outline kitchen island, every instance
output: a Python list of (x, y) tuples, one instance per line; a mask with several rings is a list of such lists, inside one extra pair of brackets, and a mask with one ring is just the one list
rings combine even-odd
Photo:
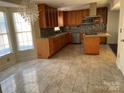
[(108, 33), (99, 33), (95, 35), (89, 35), (83, 34), (83, 38), (81, 39), (84, 46), (84, 53), (87, 54), (93, 54), (98, 55), (100, 50), (100, 46), (101, 38), (103, 37), (107, 37), (112, 36)]

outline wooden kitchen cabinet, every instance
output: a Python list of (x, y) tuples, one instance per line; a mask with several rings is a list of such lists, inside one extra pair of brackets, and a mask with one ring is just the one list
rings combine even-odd
[(88, 37), (84, 36), (83, 44), (84, 46), (84, 50), (85, 54), (99, 54), (100, 46), (100, 37)]
[(58, 11), (58, 26), (64, 26), (64, 11)]
[(86, 35), (82, 33), (81, 34), (82, 38), (81, 39), (82, 42), (84, 47), (84, 53), (87, 54), (99, 54), (100, 50), (100, 46), (102, 42), (101, 39), (102, 38), (106, 38), (112, 36), (108, 33), (99, 33), (95, 35)]
[[(81, 24), (83, 19), (88, 16), (89, 16), (89, 9), (82, 9), (84, 10), (79, 10), (67, 11), (63, 11), (63, 13), (60, 12), (59, 15), (59, 20), (58, 20), (60, 25), (63, 24), (61, 25), (68, 26), (73, 26), (80, 25)], [(108, 10), (107, 7), (99, 7), (101, 8), (97, 8), (97, 15), (101, 16), (103, 19), (103, 21), (106, 25), (107, 23), (107, 14)], [(62, 19), (63, 17), (63, 21)]]
[(105, 37), (100, 37), (100, 44), (106, 44), (107, 40), (107, 38)]
[(45, 38), (46, 39), (38, 39), (36, 40), (37, 46), (38, 59), (39, 58), (48, 58), (49, 55), (53, 53), (50, 53), (51, 49), (50, 50), (51, 47), (50, 46), (49, 39)]
[(40, 28), (45, 28), (54, 27), (58, 26), (58, 13), (57, 9), (44, 4), (40, 4), (38, 5), (39, 15), (39, 22)]
[(37, 46), (37, 50), (38, 58), (48, 58), (52, 56), (53, 55), (63, 47), (68, 44), (72, 42), (71, 37), (71, 33), (63, 33), (55, 36), (53, 36), (49, 38), (41, 38), (36, 40)]
[(48, 41), (49, 45), (49, 49), (50, 53), (49, 55), (53, 55), (55, 50), (54, 42), (54, 38), (49, 39), (49, 43)]
[(72, 33), (68, 33), (66, 36), (67, 42), (68, 43), (72, 43)]

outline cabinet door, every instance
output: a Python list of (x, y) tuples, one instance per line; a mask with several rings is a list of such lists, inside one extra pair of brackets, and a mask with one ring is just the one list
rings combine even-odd
[(100, 40), (100, 44), (106, 44), (107, 38), (105, 37), (101, 37)]
[(58, 12), (56, 8), (55, 11), (55, 26), (58, 26)]
[(41, 4), (39, 6), (38, 4), (39, 16), (39, 24), (40, 28), (45, 28), (46, 26), (46, 21), (47, 23), (46, 18), (46, 14), (45, 5)]
[(69, 42), (70, 43), (72, 43), (72, 33), (70, 33)]
[(48, 27), (51, 27), (51, 10), (52, 9), (48, 8), (48, 18), (47, 19), (48, 23)]
[(51, 15), (50, 13), (51, 19), (50, 20), (51, 22), (50, 27), (54, 27), (54, 12), (53, 8), (49, 9), (51, 10)]
[(49, 40), (47, 39), (37, 39), (36, 41), (37, 47), (37, 51), (39, 59), (40, 58), (48, 58), (50, 56), (50, 52), (49, 49), (50, 51), (49, 47), (50, 49), (49, 44)]
[(62, 35), (60, 38), (60, 46), (63, 47), (65, 42), (65, 38), (63, 37), (66, 35)]
[(59, 11), (58, 13), (58, 17), (57, 15), (58, 19), (57, 18), (58, 21), (58, 26), (64, 26), (64, 12), (63, 11)]
[(60, 50), (62, 46), (63, 40), (62, 41), (62, 36), (59, 36), (57, 41), (58, 43), (58, 50)]
[(49, 43), (50, 55), (53, 55), (55, 53), (54, 42), (54, 38), (50, 38), (49, 41)]
[(84, 44), (84, 52), (87, 54), (99, 54), (100, 46), (100, 38), (98, 37), (84, 37), (83, 43), (84, 41), (83, 46)]
[(58, 50), (59, 45), (58, 42), (58, 38), (56, 36), (53, 41), (54, 45), (53, 46), (55, 52), (59, 51)]

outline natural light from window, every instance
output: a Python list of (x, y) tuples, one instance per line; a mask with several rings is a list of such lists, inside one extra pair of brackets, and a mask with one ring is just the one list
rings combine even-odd
[(29, 23), (29, 22), (24, 20), (22, 16), (21, 17), (20, 13), (17, 12), (13, 14), (14, 21), (16, 33), (17, 40), (18, 50), (24, 50), (33, 49), (34, 46), (33, 46), (32, 31), (31, 27), (31, 23)]
[(10, 53), (11, 51), (11, 50), (8, 37), (8, 29), (7, 25), (6, 16), (4, 13), (5, 12), (0, 12), (0, 56), (2, 56)]

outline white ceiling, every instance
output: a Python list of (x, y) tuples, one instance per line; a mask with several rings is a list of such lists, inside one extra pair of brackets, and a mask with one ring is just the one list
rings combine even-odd
[(98, 3), (98, 7), (103, 6), (109, 5), (108, 4), (110, 0), (38, 0), (38, 3), (44, 3), (50, 5), (59, 9), (60, 10), (66, 10), (64, 11), (70, 10), (74, 10), (88, 8), (90, 3), (97, 2)]
[(112, 8), (112, 10), (119, 10), (120, 8), (120, 2), (116, 3)]
[(119, 10), (120, 8), (120, 0), (113, 0), (113, 2), (111, 4), (111, 10)]
[[(47, 4), (51, 6), (59, 9), (60, 10), (68, 11), (69, 10), (76, 10), (89, 8), (89, 4), (95, 2), (97, 2), (98, 6), (97, 4), (98, 7), (105, 6), (107, 6), (109, 4), (110, 0), (36, 0), (38, 4), (42, 3)], [(0, 1), (0, 6), (4, 6), (9, 7), (7, 6), (12, 7), (14, 6), (15, 7), (17, 6), (15, 4), (18, 4), (20, 4), (18, 3), (22, 1), (20, 0), (3, 0), (1, 1), (1, 0)], [(11, 2), (12, 2), (13, 3), (8, 3), (1, 2), (3, 1)], [(14, 3), (14, 4), (11, 4)]]
[(0, 1), (0, 6), (5, 7), (19, 7), (19, 5), (16, 5), (18, 4), (8, 2)]

